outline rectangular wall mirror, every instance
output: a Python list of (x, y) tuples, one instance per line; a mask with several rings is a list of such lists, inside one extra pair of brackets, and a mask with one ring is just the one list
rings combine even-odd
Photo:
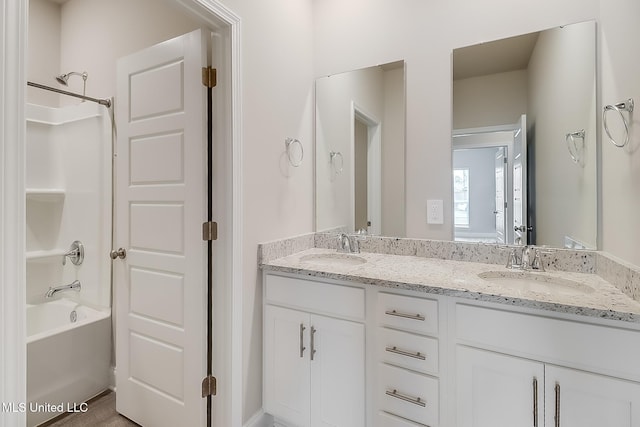
[(453, 50), (453, 125), (452, 140), (454, 208), (454, 239), (460, 241), (531, 244), (582, 249), (597, 247), (597, 202), (596, 73), (596, 22), (584, 22)]
[(324, 77), (316, 79), (316, 183), (316, 230), (357, 232), (378, 235), (405, 236), (405, 157), (405, 83), (404, 60)]

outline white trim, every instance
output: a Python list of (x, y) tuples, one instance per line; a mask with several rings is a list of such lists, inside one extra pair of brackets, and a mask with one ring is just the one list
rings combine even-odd
[(275, 422), (273, 418), (269, 415), (265, 414), (263, 410), (260, 410), (254, 414), (242, 427), (273, 427)]
[[(1, 131), (0, 148), (0, 338), (1, 345), (0, 356), (0, 402), (26, 403), (26, 378), (25, 279), (25, 195), (24, 165), (25, 153), (24, 142), (26, 130), (25, 113), (26, 73), (26, 48), (28, 9), (28, 2), (20, 0), (0, 0), (0, 97), (0, 127)], [(0, 417), (0, 426), (17, 426), (26, 424), (26, 413), (16, 412), (3, 412)]]
[(382, 175), (381, 155), (382, 143), (381, 138), (382, 134), (381, 123), (375, 116), (367, 112), (358, 104), (353, 101), (351, 103), (351, 171), (350, 175), (351, 183), (351, 219), (352, 223), (351, 230), (356, 231), (355, 228), (355, 120), (358, 119), (362, 122), (367, 125), (367, 203), (368, 217), (371, 221), (372, 225), (369, 231), (371, 234), (380, 235), (382, 231), (382, 207), (381, 202), (382, 194), (381, 173)]
[[(219, 304), (226, 308), (223, 337), (213, 337), (219, 343), (227, 343), (228, 346), (214, 346), (214, 368), (217, 360), (222, 360), (222, 370), (229, 380), (227, 384), (219, 384), (220, 389), (226, 391), (228, 395), (221, 394), (214, 398), (214, 408), (218, 405), (222, 406), (223, 417), (214, 414), (214, 426), (242, 426), (243, 399), (242, 344), (243, 329), (242, 296), (243, 265), (242, 260), (243, 251), (242, 161), (242, 143), (241, 38), (241, 18), (217, 0), (173, 0), (194, 13), (214, 27), (223, 30), (229, 50), (224, 53), (230, 57), (230, 63), (224, 64), (230, 72), (231, 84), (227, 96), (232, 105), (227, 119), (230, 127), (226, 132), (228, 139), (227, 148), (232, 157), (231, 178), (231, 194), (223, 195), (224, 200), (230, 203), (229, 224), (220, 224), (221, 228), (226, 229), (231, 237), (227, 242), (231, 247), (224, 248), (227, 252), (231, 251), (230, 270), (231, 279), (225, 281), (229, 286), (219, 293), (227, 298)], [(219, 308), (215, 305), (214, 310)]]

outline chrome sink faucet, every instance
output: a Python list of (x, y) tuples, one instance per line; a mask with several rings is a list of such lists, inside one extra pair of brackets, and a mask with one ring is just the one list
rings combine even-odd
[(512, 269), (545, 271), (543, 262), (542, 262), (540, 249), (535, 247), (532, 245), (522, 246), (519, 254), (517, 248), (513, 248), (510, 252), (507, 261), (506, 268)]
[(344, 233), (340, 233), (337, 237), (337, 251), (341, 253), (360, 253), (360, 249), (358, 237)]
[(81, 289), (81, 284), (79, 280), (74, 280), (71, 284), (54, 287), (49, 287), (49, 289), (46, 293), (45, 296), (46, 298), (50, 298), (54, 296), (56, 294), (60, 292), (71, 290), (76, 290), (74, 291), (79, 292)]

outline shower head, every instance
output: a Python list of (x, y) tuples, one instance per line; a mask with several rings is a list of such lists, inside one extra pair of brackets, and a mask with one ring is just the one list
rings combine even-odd
[(67, 86), (69, 77), (73, 75), (78, 75), (82, 77), (85, 83), (88, 77), (88, 73), (86, 72), (70, 72), (68, 73), (59, 75), (54, 78), (61, 84)]
[(83, 96), (85, 95), (86, 89), (86, 82), (88, 77), (88, 73), (86, 71), (81, 73), (79, 72), (71, 72), (64, 74), (59, 75), (55, 77), (56, 81), (61, 84), (65, 86), (68, 86), (68, 80), (70, 76), (75, 75), (81, 76), (83, 80)]

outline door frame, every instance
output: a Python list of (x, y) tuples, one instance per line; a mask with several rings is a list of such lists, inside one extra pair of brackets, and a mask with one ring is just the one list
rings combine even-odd
[(357, 120), (366, 125), (367, 129), (367, 215), (372, 224), (369, 230), (369, 234), (380, 235), (382, 230), (381, 199), (382, 186), (381, 181), (382, 168), (381, 165), (381, 151), (382, 139), (381, 121), (353, 101), (351, 102), (350, 121), (350, 156), (351, 160), (350, 193), (351, 206), (350, 207), (351, 229), (356, 233), (355, 224), (355, 122)]
[[(240, 42), (241, 18), (217, 0), (170, 0), (175, 4), (204, 22), (209, 29), (220, 36), (213, 39), (222, 53), (218, 64), (220, 78), (226, 76), (229, 85), (222, 85), (216, 93), (216, 104), (225, 110), (220, 115), (216, 135), (231, 159), (231, 166), (221, 170), (221, 196), (224, 207), (218, 212), (221, 234), (229, 237), (216, 243), (223, 263), (229, 267), (217, 269), (222, 274), (227, 271), (226, 281), (216, 280), (214, 291), (218, 297), (214, 301), (214, 339), (218, 344), (214, 350), (214, 373), (220, 373), (225, 379), (219, 383), (215, 406), (214, 425), (242, 425), (242, 197), (241, 48)], [(1, 19), (0, 42), (0, 109), (0, 126), (3, 130), (0, 152), (0, 293), (0, 334), (4, 343), (0, 352), (0, 370), (4, 379), (0, 387), (0, 400), (4, 402), (26, 402), (26, 373), (25, 240), (25, 149), (26, 55), (28, 27), (28, 2), (20, 0), (0, 0)], [(0, 427), (26, 424), (26, 413), (18, 412), (4, 414), (0, 419)]]

